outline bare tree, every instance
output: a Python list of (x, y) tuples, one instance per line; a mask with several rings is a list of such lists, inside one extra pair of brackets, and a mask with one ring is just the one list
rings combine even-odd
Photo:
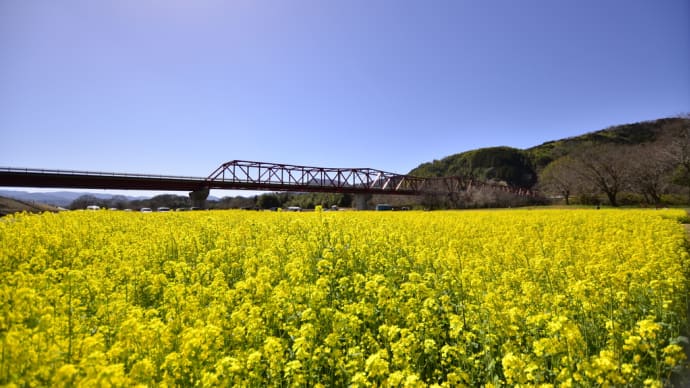
[(668, 145), (668, 153), (676, 167), (673, 176), (673, 182), (681, 186), (688, 188), (688, 199), (690, 202), (690, 114), (686, 114), (681, 117), (682, 119), (671, 124), (672, 128), (668, 132), (670, 137), (667, 139)]
[(630, 174), (630, 169), (627, 159), (628, 147), (617, 146), (608, 144), (589, 147), (584, 147), (573, 156), (577, 162), (577, 175), (583, 180), (591, 184), (607, 196), (611, 206), (618, 207), (618, 202), (617, 197), (621, 191), (629, 186)]
[(539, 185), (540, 189), (545, 192), (551, 194), (556, 194), (560, 195), (564, 198), (566, 205), (570, 205), (570, 197), (577, 190), (581, 183), (579, 177), (576, 172), (577, 166), (576, 161), (570, 157), (566, 156), (558, 159), (547, 165), (541, 173)]
[(629, 181), (631, 190), (640, 193), (648, 204), (659, 205), (661, 202), (661, 195), (665, 193), (671, 183), (671, 175), (674, 163), (665, 150), (663, 143), (654, 143), (650, 144), (640, 145), (629, 148), (629, 158), (630, 172)]

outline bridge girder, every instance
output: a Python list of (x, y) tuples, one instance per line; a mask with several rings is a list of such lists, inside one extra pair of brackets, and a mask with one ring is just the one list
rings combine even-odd
[(214, 189), (308, 192), (335, 192), (357, 194), (392, 194), (401, 195), (442, 194), (463, 192), (475, 188), (485, 188), (504, 191), (523, 196), (535, 196), (531, 190), (475, 180), (464, 177), (449, 177), (427, 178), (397, 174), (369, 168), (330, 168), (235, 160), (221, 165), (205, 178), (158, 175), (59, 170), (9, 168), (0, 168), (0, 186), (14, 187), (68, 188), (179, 191), (194, 191)]
[(267, 188), (274, 191), (286, 191), (362, 193), (384, 193), (406, 195), (412, 195), (417, 194), (425, 179), (411, 176), (397, 174), (369, 168), (331, 168), (238, 160), (234, 160), (221, 165), (206, 178), (209, 186), (240, 185), (247, 187), (254, 187)]

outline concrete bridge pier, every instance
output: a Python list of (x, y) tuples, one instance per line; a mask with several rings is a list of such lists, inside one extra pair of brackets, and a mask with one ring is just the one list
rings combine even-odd
[(354, 201), (354, 206), (356, 210), (368, 210), (368, 206), (367, 202), (372, 198), (372, 194), (354, 194), (353, 203)]
[(206, 200), (209, 195), (209, 189), (207, 188), (197, 190), (195, 191), (189, 192), (189, 196), (191, 201), (192, 207), (198, 207), (196, 208), (206, 209)]

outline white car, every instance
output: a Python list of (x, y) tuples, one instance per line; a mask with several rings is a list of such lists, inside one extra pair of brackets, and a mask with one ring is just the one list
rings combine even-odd
[(149, 208), (144, 207), (146, 208), (142, 208), (139, 210), (143, 213), (149, 213), (153, 211), (151, 210), (153, 209)]

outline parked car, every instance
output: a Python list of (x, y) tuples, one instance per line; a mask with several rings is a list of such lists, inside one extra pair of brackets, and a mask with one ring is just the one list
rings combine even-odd
[(142, 208), (139, 210), (143, 213), (148, 213), (152, 212), (152, 209), (150, 208), (144, 207), (146, 208)]
[(157, 212), (169, 212), (170, 210), (170, 208), (168, 207), (158, 207), (157, 210)]

